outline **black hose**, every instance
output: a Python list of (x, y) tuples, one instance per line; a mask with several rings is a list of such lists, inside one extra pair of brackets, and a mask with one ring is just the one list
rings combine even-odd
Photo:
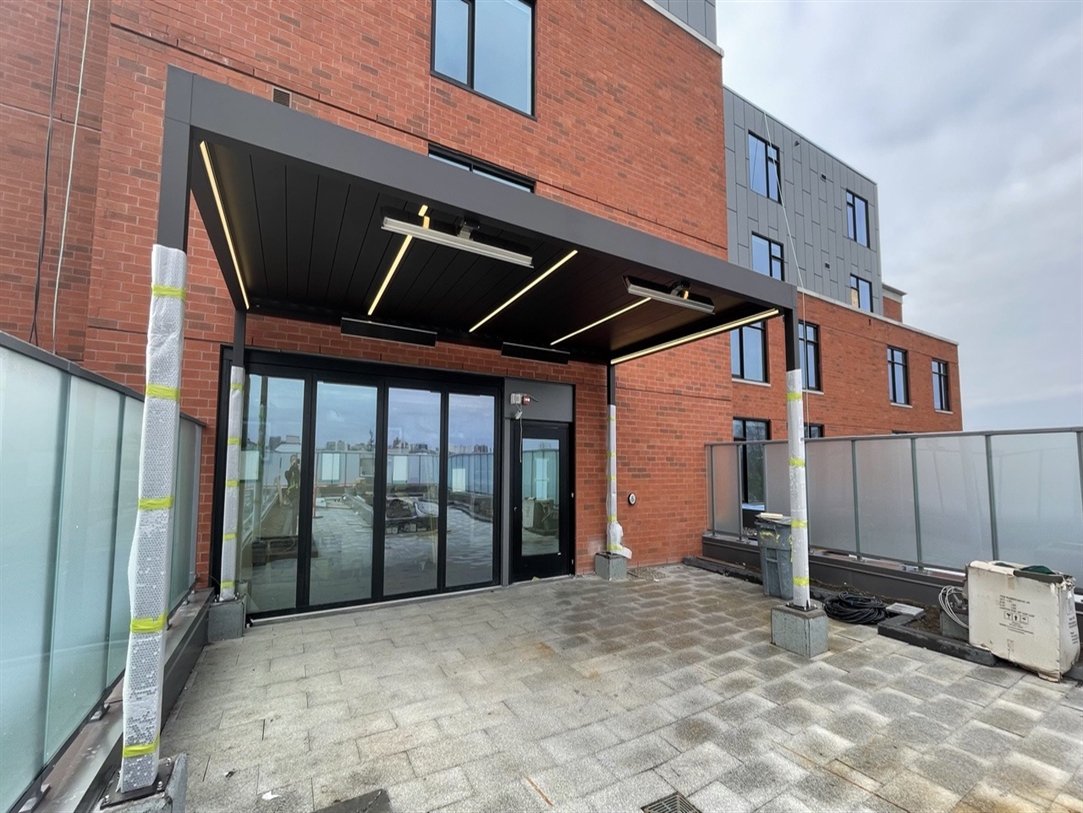
[(885, 619), (887, 615), (884, 602), (876, 598), (845, 592), (833, 598), (828, 599), (823, 602), (823, 607), (828, 616), (842, 622), (854, 624), (876, 624)]

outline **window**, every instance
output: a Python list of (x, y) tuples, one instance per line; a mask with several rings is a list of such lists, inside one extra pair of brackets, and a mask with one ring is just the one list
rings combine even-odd
[(528, 114), (533, 113), (534, 68), (533, 51), (533, 4), (524, 0), (434, 0), (433, 50), (432, 67), (434, 72), (512, 108)]
[(748, 151), (750, 187), (753, 191), (780, 202), (779, 179), (779, 153), (777, 148), (755, 135), (748, 133)]
[[(762, 510), (765, 505), (765, 447), (761, 444), (741, 445), (738, 449), (742, 502), (744, 507), (756, 507)], [(765, 441), (769, 439), (769, 425), (767, 421), (739, 418), (733, 418), (733, 433), (735, 441)]]
[(800, 357), (802, 365), (804, 389), (818, 391), (822, 390), (820, 379), (820, 356), (817, 325), (809, 324), (802, 321), (798, 323)]
[(450, 165), (504, 184), (530, 192), (534, 192), (534, 182), (530, 179), (457, 153), (430, 146), (429, 156), (434, 159)]
[(806, 423), (805, 426), (805, 437), (808, 439), (821, 438), (825, 437), (824, 426), (823, 424)]
[(851, 305), (856, 308), (870, 312), (874, 309), (872, 307), (871, 284), (869, 281), (852, 274), (850, 277), (851, 301)]
[(765, 342), (765, 329), (762, 322), (740, 328), (731, 332), (731, 373), (734, 378), (763, 382), (767, 381)]
[(847, 236), (865, 246), (869, 246), (867, 201), (847, 190), (846, 195), (847, 227)]
[(950, 411), (950, 385), (947, 362), (933, 359), (932, 364), (933, 390), (934, 408), (939, 411)]
[(908, 387), (907, 364), (907, 352), (898, 348), (888, 347), (889, 396), (891, 403), (905, 405), (910, 403)]
[(783, 248), (781, 244), (758, 235), (752, 234), (752, 270), (779, 280), (783, 280)]

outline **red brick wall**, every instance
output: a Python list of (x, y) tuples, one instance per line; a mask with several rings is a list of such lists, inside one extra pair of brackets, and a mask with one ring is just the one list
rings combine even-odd
[(883, 315), (887, 318), (899, 322), (903, 322), (902, 311), (902, 302), (894, 300), (885, 295), (882, 299), (883, 305)]

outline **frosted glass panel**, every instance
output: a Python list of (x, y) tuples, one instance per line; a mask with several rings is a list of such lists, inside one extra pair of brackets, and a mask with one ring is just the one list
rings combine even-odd
[(978, 559), (989, 560), (992, 556), (985, 441), (984, 436), (956, 436), (952, 437), (920, 437), (915, 440), (917, 453), (918, 487), (923, 563), (962, 570), (967, 563)]
[(913, 469), (910, 438), (893, 439), (863, 440), (856, 441), (858, 497), (861, 554), (871, 556), (878, 556), (912, 562), (917, 560), (913, 491)]
[(64, 381), (61, 372), (0, 347), (0, 625), (0, 810), (8, 810), (43, 765), (49, 640), (55, 566), (58, 477), (60, 472)]
[(200, 427), (191, 421), (181, 419), (179, 427), (179, 442), (177, 459), (176, 494), (174, 517), (174, 537), (171, 555), (171, 567), (169, 604), (170, 610), (181, 601), (194, 581), (194, 557), (196, 541), (196, 504), (197, 496), (196, 479), (199, 459)]
[(853, 495), (852, 443), (848, 440), (823, 440), (806, 444), (806, 474), (808, 497), (809, 525), (809, 542), (811, 546), (845, 552), (856, 552), (855, 524)]
[(1083, 503), (1081, 499), (1077, 436), (1072, 433), (1051, 433), (993, 437), (991, 442), (999, 552), (999, 559), (1026, 564), (1043, 564), (1055, 570), (1067, 572), (1083, 582)]
[(70, 384), (56, 579), (56, 595), (52, 636), (53, 658), (49, 684), (49, 704), (46, 731), (46, 759), (51, 758), (105, 689), (110, 602), (106, 586), (112, 581), (121, 403), (122, 395), (81, 379), (72, 379)]
[(765, 443), (766, 501), (766, 511), (778, 513), (788, 516), (790, 512), (789, 467), (789, 450), (787, 442)]
[(112, 578), (112, 587), (106, 683), (111, 683), (124, 670), (130, 623), (130, 607), (127, 572), (134, 535), (138, 496), (138, 472), (143, 404), (133, 398), (124, 398), (124, 419), (120, 460), (121, 465), (118, 483), (117, 513)]
[(739, 535), (741, 522), (738, 474), (737, 447), (732, 445), (709, 447), (713, 478), (713, 495), (714, 513), (712, 529), (717, 532)]

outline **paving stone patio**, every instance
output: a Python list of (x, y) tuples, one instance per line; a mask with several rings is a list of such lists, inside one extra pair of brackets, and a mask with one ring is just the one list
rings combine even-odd
[(769, 611), (778, 601), (764, 597), (759, 586), (684, 566), (669, 566), (617, 584), (588, 578), (530, 583), (512, 588), (258, 626), (240, 640), (207, 646), (163, 732), (163, 754), (188, 752), (190, 811), (311, 811), (385, 787), (394, 811), (632, 811), (677, 790), (703, 811), (911, 811), (915, 813), (1021, 811), (1083, 812), (1083, 686), (1072, 683), (1053, 684), (1011, 667), (981, 667), (878, 636), (874, 629), (831, 623), (831, 651), (809, 662), (770, 645)]

